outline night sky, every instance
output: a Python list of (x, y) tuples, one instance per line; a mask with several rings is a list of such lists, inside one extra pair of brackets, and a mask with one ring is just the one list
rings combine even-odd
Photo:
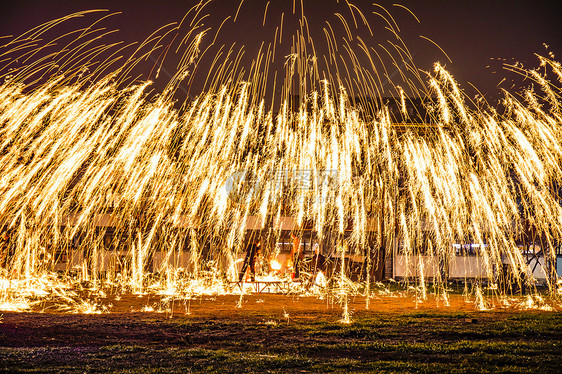
[[(536, 67), (538, 63), (534, 53), (548, 55), (543, 42), (558, 60), (562, 54), (562, 23), (556, 1), (470, 1), (436, 0), (430, 1), (397, 0), (378, 2), (392, 14), (401, 30), (400, 35), (414, 56), (417, 67), (429, 71), (436, 60), (443, 63), (467, 91), (472, 92), (467, 82), (471, 82), (490, 98), (498, 92), (497, 85), (503, 78), (508, 78), (501, 86), (508, 89), (514, 74), (502, 71), (501, 63), (518, 61), (529, 67)], [(119, 29), (119, 32), (108, 37), (107, 41), (122, 40), (126, 42), (141, 41), (161, 26), (179, 20), (196, 2), (192, 0), (175, 1), (117, 0), (88, 1), (84, 0), (36, 1), (18, 0), (3, 8), (0, 35), (17, 35), (39, 24), (77, 11), (89, 9), (107, 9), (111, 12), (123, 12), (103, 22), (103, 26), (109, 29)], [(266, 27), (261, 27), (266, 0), (244, 0), (237, 23), (227, 22), (216, 44), (236, 42), (245, 45), (249, 56), (257, 50), (262, 40), (270, 41), (273, 27), (279, 24), (280, 14), (286, 12), (284, 35), (289, 35), (298, 27), (291, 15), (292, 0), (272, 0), (268, 8)], [(311, 33), (321, 30), (327, 19), (335, 24), (334, 12), (339, 12), (352, 23), (347, 6), (336, 0), (304, 0), (305, 12), (310, 24)], [(383, 12), (381, 8), (373, 7), (371, 1), (351, 1), (366, 14), (375, 36), (367, 41), (375, 46), (390, 38), (390, 34), (384, 28), (386, 23), (371, 11)], [(215, 29), (226, 16), (235, 14), (239, 4), (239, 0), (217, 0), (205, 11), (211, 15), (204, 22)], [(419, 35), (432, 39), (449, 55), (452, 63), (431, 43)], [(93, 21), (96, 16), (84, 21), (78, 21), (67, 27), (82, 27)], [(421, 20), (419, 24), (411, 14), (392, 3), (399, 3), (410, 9)], [(166, 64), (167, 71), (172, 75), (175, 64)], [(153, 65), (148, 64), (145, 68), (147, 73)]]

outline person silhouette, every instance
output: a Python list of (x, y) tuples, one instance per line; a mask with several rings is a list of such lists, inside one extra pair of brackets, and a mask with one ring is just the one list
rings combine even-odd
[(259, 256), (261, 243), (260, 240), (256, 240), (248, 246), (246, 251), (246, 255), (241, 269), (239, 273), (239, 282), (242, 282), (249, 266), (250, 272), (251, 281), (255, 283), (255, 264), (258, 254)]

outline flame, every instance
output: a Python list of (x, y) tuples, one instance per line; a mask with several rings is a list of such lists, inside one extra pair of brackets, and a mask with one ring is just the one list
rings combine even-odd
[(319, 271), (316, 276), (315, 279), (315, 284), (322, 287), (326, 287), (326, 278), (323, 272), (321, 271)]
[(278, 271), (281, 270), (282, 267), (280, 263), (276, 260), (271, 260), (270, 262), (270, 266), (272, 270)]

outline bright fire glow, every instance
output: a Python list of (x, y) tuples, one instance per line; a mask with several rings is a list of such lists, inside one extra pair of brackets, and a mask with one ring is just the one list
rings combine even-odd
[(281, 270), (282, 266), (281, 265), (278, 261), (274, 260), (273, 259), (270, 263), (271, 269), (276, 271)]

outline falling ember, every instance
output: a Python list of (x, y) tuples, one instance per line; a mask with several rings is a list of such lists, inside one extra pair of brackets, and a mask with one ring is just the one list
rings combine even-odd
[[(482, 290), (486, 286), (498, 295), (521, 294), (543, 283), (555, 302), (562, 290), (555, 266), (562, 244), (562, 118), (559, 82), (516, 66), (507, 67), (531, 78), (537, 87), (516, 94), (506, 93), (502, 104), (474, 107), (445, 68), (435, 63), (435, 71), (420, 75), (397, 31), (391, 30), (395, 56), (375, 40), (365, 15), (354, 6), (364, 22), (353, 29), (339, 12), (334, 17), (341, 31), (327, 21), (323, 40), (313, 39), (304, 12), (294, 14), (301, 26), (286, 42), (289, 13), (283, 15), (272, 42), (265, 41), (248, 69), (240, 66), (245, 51), (236, 44), (221, 46), (206, 70), (201, 62), (214, 43), (211, 30), (204, 29), (203, 1), (188, 14), (193, 19), (146, 41), (127, 61), (112, 71), (116, 60), (101, 57), (113, 46), (97, 45), (89, 55), (81, 52), (85, 44), (98, 43), (102, 35), (83, 33), (61, 50), (32, 62), (32, 56), (57, 44), (38, 40), (55, 22), (2, 45), (0, 99), (0, 227), (2, 238), (0, 258), (0, 310), (31, 310), (48, 297), (61, 310), (95, 314), (111, 308), (96, 302), (112, 294), (160, 295), (169, 303), (202, 295), (240, 294), (237, 307), (243, 307), (248, 287), (275, 287), (282, 292), (310, 293), (313, 284), (330, 289), (344, 309), (342, 321), (350, 323), (349, 299), (367, 282), (399, 279), (406, 293), (426, 302), (432, 286), (447, 305), (446, 284), (450, 280), (474, 281), (476, 285), (470, 296), (479, 309), (489, 309)], [(131, 71), (163, 46), (166, 35), (176, 35), (182, 55), (175, 74), (161, 94), (150, 93), (150, 80), (128, 83)], [(390, 82), (394, 90), (386, 91), (380, 77), (388, 75), (373, 44), (386, 49), (402, 82)], [(191, 85), (201, 70), (206, 74), (203, 91), (178, 104), (178, 89)], [(545, 72), (562, 78), (562, 66), (550, 58), (538, 57)], [(528, 297), (521, 308), (550, 308), (543, 299)], [(328, 54), (316, 52), (324, 42)], [(148, 306), (144, 310), (174, 310)], [(244, 16), (240, 12), (223, 24)]]

